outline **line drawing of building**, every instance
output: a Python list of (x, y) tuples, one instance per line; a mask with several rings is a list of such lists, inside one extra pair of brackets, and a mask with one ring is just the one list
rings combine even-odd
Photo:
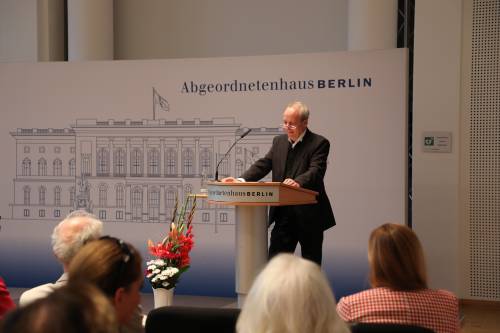
[[(199, 193), (204, 181), (213, 179), (217, 162), (223, 157), (228, 149), (248, 128), (241, 127), (232, 117), (216, 117), (209, 120), (179, 120), (169, 121), (164, 119), (116, 120), (77, 119), (69, 128), (58, 129), (20, 128), (10, 133), (16, 143), (16, 175), (14, 179), (13, 203), (11, 204), (12, 220), (59, 220), (75, 209), (85, 209), (93, 213), (104, 222), (170, 222), (176, 196), (180, 199), (192, 193)], [(273, 137), (282, 132), (275, 127), (253, 128), (249, 135), (239, 141), (220, 165), (218, 174), (222, 177), (233, 175), (238, 176), (256, 160), (269, 150)], [(215, 224), (234, 224), (234, 208), (226, 206), (209, 204), (202, 198), (198, 202), (194, 223)], [(271, 179), (269, 174), (264, 180)]]

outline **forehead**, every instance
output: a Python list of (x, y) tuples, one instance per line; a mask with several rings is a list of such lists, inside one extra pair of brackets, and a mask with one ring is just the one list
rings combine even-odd
[(300, 114), (298, 109), (297, 108), (289, 107), (285, 109), (285, 110), (283, 113), (283, 119), (285, 119), (289, 121), (300, 121)]

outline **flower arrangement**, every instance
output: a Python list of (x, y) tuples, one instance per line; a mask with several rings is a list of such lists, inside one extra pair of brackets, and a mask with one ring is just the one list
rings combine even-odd
[[(159, 243), (155, 244), (150, 240), (148, 240), (148, 248), (151, 255), (156, 258), (147, 262), (147, 268), (145, 273), (153, 288), (173, 289), (178, 282), (180, 277), (190, 266), (190, 258), (189, 254), (194, 245), (192, 229), (192, 222), (196, 205), (196, 196), (188, 196), (186, 199), (180, 212), (178, 214), (178, 199), (176, 198), (175, 205), (168, 235)], [(189, 203), (192, 200), (190, 211), (186, 213)]]

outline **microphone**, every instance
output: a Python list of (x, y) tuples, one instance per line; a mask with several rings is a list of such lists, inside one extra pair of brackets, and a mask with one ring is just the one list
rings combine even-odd
[(221, 163), (227, 156), (231, 150), (235, 145), (238, 142), (243, 138), (248, 135), (251, 131), (251, 129), (247, 129), (244, 133), (240, 135), (240, 136), (229, 148), (223, 157), (218, 163), (216, 167), (215, 174), (215, 181), (219, 181), (218, 178), (218, 169)]

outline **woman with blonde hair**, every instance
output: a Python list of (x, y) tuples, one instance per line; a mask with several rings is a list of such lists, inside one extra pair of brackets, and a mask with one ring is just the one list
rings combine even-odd
[(141, 317), (138, 312), (138, 308), (141, 299), (140, 292), (144, 278), (142, 270), (142, 259), (138, 251), (131, 245), (117, 238), (105, 236), (97, 240), (88, 243), (82, 247), (70, 263), (68, 271), (69, 282), (83, 280), (94, 284), (109, 298), (115, 309), (117, 319), (122, 328), (130, 332), (142, 332)]
[(393, 323), (420, 326), (430, 329), (437, 333), (450, 333), (458, 332), (459, 326), (458, 299), (451, 292), (444, 290), (433, 290), (428, 288), (424, 256), (422, 247), (415, 233), (408, 227), (398, 224), (386, 223), (373, 230), (369, 238), (368, 249), (368, 258), (370, 269), (370, 283), (372, 288), (340, 299), (337, 310), (341, 318), (348, 322), (385, 323)]
[(300, 333), (304, 332), (313, 333), (333, 332), (344, 333), (349, 332), (347, 326), (338, 316), (335, 310), (335, 300), (328, 281), (316, 263), (288, 254), (279, 254), (272, 259), (255, 280), (248, 294), (237, 322), (237, 333), (269, 333), (273, 332), (294, 333)]

